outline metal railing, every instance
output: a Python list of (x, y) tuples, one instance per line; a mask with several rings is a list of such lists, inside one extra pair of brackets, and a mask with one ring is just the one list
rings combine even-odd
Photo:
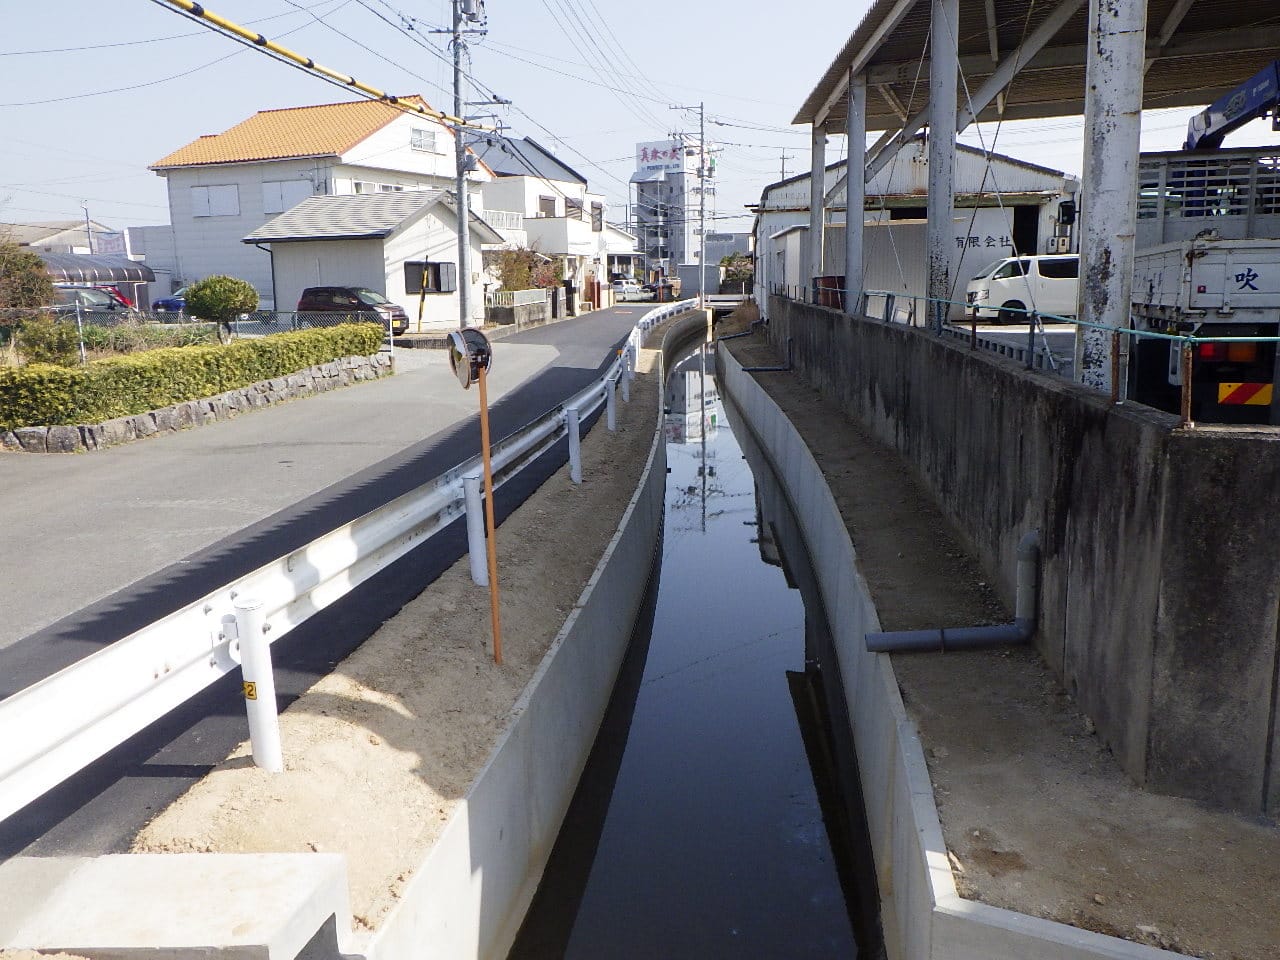
[[(1064, 364), (1051, 351), (1045, 329), (1045, 323), (1065, 324), (1109, 347), (1110, 364), (1107, 379), (1109, 393), (1113, 402), (1141, 402), (1129, 395), (1126, 372), (1122, 366), (1125, 342), (1164, 341), (1177, 351), (1181, 382), (1177, 385), (1179, 400), (1178, 412), (1182, 426), (1195, 426), (1192, 415), (1193, 371), (1197, 346), (1204, 344), (1275, 344), (1280, 351), (1280, 336), (1221, 336), (1159, 332), (1128, 327), (1120, 328), (1034, 309), (1003, 307), (1001, 311), (1027, 318), (1027, 338), (1025, 348), (1018, 349), (1026, 369), (1045, 369), (1061, 375)], [(937, 334), (967, 337), (972, 350), (979, 347), (978, 319), (969, 302), (925, 297), (895, 291), (861, 290), (857, 295), (857, 315), (884, 322), (927, 327)], [(817, 306), (845, 311), (846, 293), (841, 285), (815, 283), (811, 289), (790, 285), (770, 285), (771, 294)], [(945, 319), (950, 308), (958, 306), (967, 311), (966, 323), (958, 324)], [(994, 341), (983, 346), (1003, 352)], [(1077, 377), (1077, 381), (1088, 387), (1090, 383)], [(903, 300), (909, 305), (904, 315)]]
[(543, 288), (506, 291), (502, 290), (490, 292), (486, 296), (486, 305), (496, 307), (512, 307), (547, 302), (547, 291)]
[[(464, 513), (465, 476), (480, 469), (479, 454), (412, 491), (227, 584), (0, 702), (0, 821), (9, 816), (236, 668), (243, 634), (236, 640), (236, 607), (260, 601), (261, 630), (272, 643), (422, 543)], [(602, 376), (575, 396), (496, 443), (492, 452), (495, 485), (500, 485), (567, 435), (568, 410), (584, 421), (611, 397), (646, 333), (652, 326), (692, 307), (691, 300), (648, 311), (632, 331), (624, 348)]]

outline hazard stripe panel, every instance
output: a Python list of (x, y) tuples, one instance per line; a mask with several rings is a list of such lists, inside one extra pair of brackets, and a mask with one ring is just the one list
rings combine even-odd
[(1273, 387), (1270, 383), (1225, 383), (1218, 383), (1218, 403), (1224, 405), (1270, 405), (1272, 401)]

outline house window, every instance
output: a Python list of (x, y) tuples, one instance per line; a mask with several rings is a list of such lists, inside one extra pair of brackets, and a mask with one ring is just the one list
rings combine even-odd
[(411, 128), (410, 145), (412, 150), (426, 152), (439, 152), (437, 145), (437, 130), (422, 128)]
[(550, 218), (556, 216), (556, 204), (554, 196), (540, 196), (538, 202), (538, 217), (543, 218)]
[(262, 183), (263, 212), (268, 214), (279, 213), (290, 209), (313, 194), (312, 183), (306, 179), (285, 181), (268, 181)]
[(565, 198), (566, 217), (581, 220), (583, 219), (583, 205), (581, 201), (573, 198)]
[(592, 230), (595, 232), (602, 232), (604, 227), (604, 208), (602, 203), (598, 202), (591, 203), (591, 218)]
[(190, 188), (193, 217), (231, 216), (239, 215), (238, 185), (200, 186)]
[(407, 261), (403, 264), (406, 294), (411, 295), (446, 293), (455, 292), (457, 288), (456, 273), (456, 265), (451, 262)]

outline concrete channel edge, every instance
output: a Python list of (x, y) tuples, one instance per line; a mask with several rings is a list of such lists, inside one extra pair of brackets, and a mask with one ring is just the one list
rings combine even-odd
[[(371, 960), (398, 960), (403, 957), (502, 959), (509, 951), (533, 897), (599, 728), (629, 641), (635, 616), (642, 602), (662, 524), (665, 494), (665, 446), (659, 417), (646, 467), (616, 532), (576, 604), (514, 708), (512, 722), (405, 891), (402, 901), (359, 950)], [(706, 321), (700, 313), (674, 322), (663, 335), (663, 376), (671, 352)]]
[(889, 655), (865, 651), (864, 634), (880, 629), (877, 613), (839, 509), (818, 465), (801, 436), (771, 397), (727, 350), (718, 350), (716, 361), (723, 391), (742, 413), (794, 507), (830, 619), (843, 684), (850, 707), (850, 718), (875, 865), (886, 949), (890, 960), (1017, 960), (1031, 956), (1044, 960), (1174, 960), (1178, 954), (961, 898), (956, 891), (924, 753), (915, 724), (907, 717)]

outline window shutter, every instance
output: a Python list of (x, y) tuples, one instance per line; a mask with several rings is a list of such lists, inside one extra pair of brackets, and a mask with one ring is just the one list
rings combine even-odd
[(445, 293), (455, 292), (457, 287), (456, 264), (447, 262), (439, 264), (440, 278), (440, 292)]
[(406, 261), (403, 265), (406, 295), (420, 295), (423, 291), (423, 283), (425, 263), (419, 262)]

